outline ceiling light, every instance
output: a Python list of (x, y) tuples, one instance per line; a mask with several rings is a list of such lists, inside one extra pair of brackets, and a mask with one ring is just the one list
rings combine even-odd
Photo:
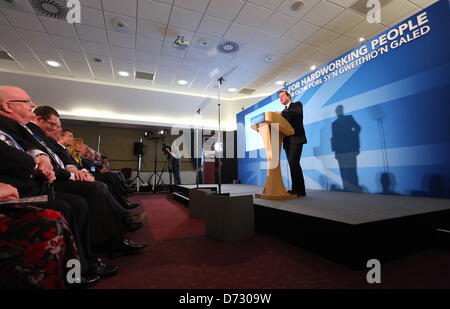
[(310, 67), (310, 70), (313, 71), (316, 69), (316, 66), (314, 65)]
[(229, 93), (230, 92), (234, 92), (238, 90), (235, 88), (228, 88)]
[(200, 43), (200, 45), (205, 47), (209, 45), (209, 42), (206, 40), (200, 40), (199, 45)]
[(366, 40), (366, 38), (365, 37), (361, 37), (360, 39), (359, 37), (359, 42), (365, 42)]
[(178, 84), (183, 85), (184, 85), (188, 84), (188, 81), (184, 80), (178, 80)]
[(61, 65), (59, 62), (51, 60), (47, 60), (46, 62), (49, 66), (56, 67), (60, 67)]
[(117, 19), (113, 19), (112, 21), (112, 25), (117, 29), (121, 30), (126, 29), (128, 28), (128, 24), (125, 21)]
[(123, 71), (119, 71), (118, 74), (123, 77), (127, 77), (131, 74), (129, 72)]
[(285, 84), (285, 81), (281, 80), (278, 81), (277, 82), (276, 80), (275, 85), (277, 85), (281, 86)]
[(270, 62), (271, 62), (275, 59), (273, 58), (275, 57), (269, 56), (265, 58), (265, 61)]
[(304, 6), (304, 2), (302, 1), (295, 1), (290, 7), (290, 8), (292, 11), (296, 11), (303, 7)]

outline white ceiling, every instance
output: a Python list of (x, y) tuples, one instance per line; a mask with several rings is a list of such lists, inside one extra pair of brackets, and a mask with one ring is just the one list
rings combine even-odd
[[(17, 0), (17, 4), (9, 4), (4, 0), (0, 0), (0, 48), (8, 52), (16, 61), (0, 60), (0, 70), (19, 73), (29, 72), (48, 75), (70, 77), (80, 81), (93, 80), (126, 86), (132, 85), (155, 90), (161, 89), (194, 94), (215, 96), (217, 92), (217, 77), (238, 66), (228, 77), (224, 88), (256, 88), (255, 96), (272, 93), (281, 87), (273, 83), (278, 80), (292, 82), (305, 74), (311, 65), (320, 66), (356, 46), (360, 37), (372, 37), (435, 2), (435, 0), (402, 0), (388, 1), (382, 10), (382, 24), (367, 24), (365, 16), (349, 8), (358, 0), (304, 0), (304, 6), (297, 11), (291, 11), (292, 0), (81, 0), (81, 24), (73, 25), (63, 21), (37, 15), (26, 0)], [(216, 45), (223, 40), (233, 40), (240, 44), (240, 51), (233, 56), (217, 53)], [(191, 43), (189, 48), (182, 52), (171, 45), (179, 34)], [(135, 70), (155, 73), (154, 81), (134, 79)], [(129, 24), (126, 30), (116, 29), (111, 21), (119, 19)], [(59, 69), (48, 66), (45, 60), (55, 60), (63, 64)], [(224, 96), (231, 98), (246, 97), (241, 94), (225, 92)], [(130, 77), (121, 77), (116, 73), (123, 70), (131, 73)], [(178, 85), (178, 79), (188, 80), (188, 84), (184, 86)], [(267, 56), (274, 57), (272, 62), (264, 61)], [(96, 63), (93, 58), (101, 58), (104, 62)], [(210, 73), (216, 69), (218, 73), (211, 78)], [(206, 47), (199, 44), (205, 40), (209, 43)]]

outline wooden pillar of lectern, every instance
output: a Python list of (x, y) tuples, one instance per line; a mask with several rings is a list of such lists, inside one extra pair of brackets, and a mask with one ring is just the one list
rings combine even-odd
[[(262, 194), (256, 194), (255, 197), (264, 199), (275, 200), (297, 199), (297, 195), (287, 193), (283, 182), (280, 165), (280, 159), (283, 137), (294, 134), (294, 130), (285, 118), (278, 114), (273, 112), (265, 112), (263, 121), (253, 125), (252, 128), (257, 131), (258, 131), (262, 138), (265, 146), (268, 165), (267, 170), (266, 182)], [(271, 138), (278, 138), (278, 143)]]

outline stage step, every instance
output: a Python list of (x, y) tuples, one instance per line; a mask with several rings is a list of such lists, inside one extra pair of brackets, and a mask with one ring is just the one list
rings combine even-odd
[(177, 201), (181, 203), (186, 206), (190, 205), (189, 204), (189, 196), (187, 195), (183, 192), (172, 192), (172, 197)]
[(438, 228), (434, 231), (436, 231), (435, 236), (436, 234), (436, 240), (438, 247), (446, 249), (450, 249), (450, 228)]

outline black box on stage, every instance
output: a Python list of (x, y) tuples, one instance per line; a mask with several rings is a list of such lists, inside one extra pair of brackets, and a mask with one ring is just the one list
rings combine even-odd
[(133, 154), (136, 155), (142, 155), (143, 153), (143, 143), (141, 142), (135, 142), (134, 145), (133, 150)]

